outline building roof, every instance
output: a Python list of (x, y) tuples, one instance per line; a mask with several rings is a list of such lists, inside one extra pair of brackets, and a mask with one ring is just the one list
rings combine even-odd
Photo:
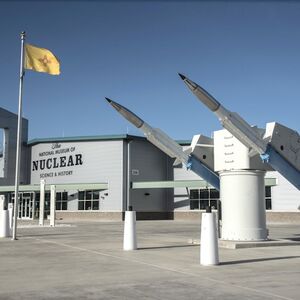
[[(15, 119), (16, 121), (18, 118), (18, 114), (16, 114), (1, 107), (0, 108), (0, 117), (3, 118)], [(28, 122), (28, 119), (27, 119), (22, 116), (22, 120)]]
[(43, 138), (39, 138), (28, 141), (28, 145), (31, 146), (41, 143), (45, 143), (64, 142), (72, 142), (89, 141), (93, 141), (114, 140), (121, 140), (126, 139), (124, 140), (131, 139), (147, 139), (144, 137), (125, 134), (121, 134), (119, 135), (110, 135), (90, 136), (83, 136), (65, 137), (61, 137)]
[[(63, 137), (41, 138), (34, 139), (27, 142), (28, 146), (33, 146), (37, 144), (44, 143), (66, 142), (72, 142), (91, 141), (95, 141), (116, 140), (124, 140), (137, 139), (146, 140), (146, 138), (142, 136), (138, 136), (125, 134), (121, 134), (117, 135), (109, 135), (89, 136), (85, 136)], [(185, 140), (181, 140), (177, 141), (180, 145), (190, 145), (191, 141)]]

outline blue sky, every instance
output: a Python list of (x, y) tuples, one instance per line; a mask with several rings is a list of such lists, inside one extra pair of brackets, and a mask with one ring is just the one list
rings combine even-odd
[(17, 113), (20, 54), (20, 31), (25, 30), (27, 35), (26, 42), (49, 49), (61, 60), (61, 76), (55, 76), (27, 71), (24, 81), (23, 114), (30, 121), (29, 138), (118, 134), (126, 133), (141, 134), (106, 103), (104, 96), (108, 97), (127, 107), (153, 126), (160, 128), (175, 139), (190, 139), (193, 134), (202, 133), (210, 136), (213, 130), (221, 129), (218, 119), (190, 93), (176, 73), (181, 72), (205, 88), (227, 108), (238, 113), (250, 123), (264, 127), (266, 122), (277, 121), (300, 132), (299, 118), (300, 104), (300, 3), (283, 1), (249, 2), (143, 1), (137, 2), (117, 1), (51, 1), (21, 1), (0, 1), (0, 32), (1, 36), (0, 61), (0, 106)]

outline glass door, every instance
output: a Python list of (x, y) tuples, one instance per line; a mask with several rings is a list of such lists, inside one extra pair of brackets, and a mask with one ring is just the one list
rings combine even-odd
[(22, 219), (33, 219), (33, 193), (20, 193), (19, 209), (18, 210), (19, 218)]

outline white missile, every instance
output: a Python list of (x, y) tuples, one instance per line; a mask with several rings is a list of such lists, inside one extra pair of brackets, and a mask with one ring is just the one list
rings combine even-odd
[(185, 76), (181, 74), (178, 74), (188, 87), (204, 105), (208, 107), (211, 111), (215, 113), (219, 119), (223, 127), (226, 129), (241, 142), (246, 146), (251, 149), (251, 156), (255, 155), (256, 153), (263, 154), (266, 152), (267, 146), (267, 141), (265, 141), (256, 129), (252, 127), (243, 119), (236, 113), (228, 110), (224, 107), (211, 95), (204, 89), (194, 82), (189, 79)]
[(179, 164), (180, 162), (186, 165), (188, 164), (189, 157), (188, 154), (183, 151), (181, 146), (161, 130), (157, 128), (152, 127), (137, 116), (132, 112), (123, 106), (112, 100), (108, 98), (106, 98), (110, 105), (112, 106), (131, 123), (142, 131), (147, 139), (148, 140), (157, 147), (169, 156), (176, 159)]

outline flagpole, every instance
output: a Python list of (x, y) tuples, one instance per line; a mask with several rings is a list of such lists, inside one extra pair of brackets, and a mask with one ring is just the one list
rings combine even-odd
[(23, 88), (24, 68), (23, 64), (24, 56), (24, 46), (25, 36), (25, 32), (24, 30), (21, 34), (21, 49), (20, 72), (19, 93), (18, 114), (18, 118), (17, 137), (16, 160), (15, 179), (14, 210), (13, 229), (12, 236), (12, 240), (17, 240), (17, 225), (19, 194), (20, 169), (21, 146), (22, 136), (22, 92)]

